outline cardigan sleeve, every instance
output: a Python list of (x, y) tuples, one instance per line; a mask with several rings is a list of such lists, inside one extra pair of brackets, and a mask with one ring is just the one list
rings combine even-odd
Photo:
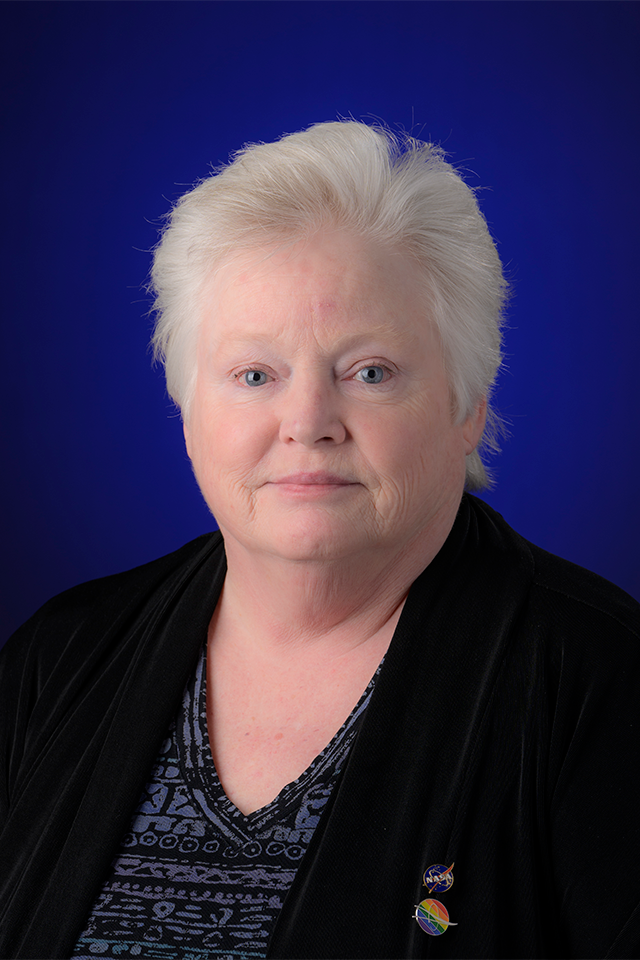
[[(636, 602), (611, 585), (583, 570), (579, 592), (571, 581), (572, 567), (566, 566), (542, 587), (544, 622), (539, 634), (549, 645), (550, 674), (547, 687), (550, 709), (548, 777), (546, 791), (551, 862), (552, 905), (565, 932), (569, 957), (640, 957), (640, 883), (637, 872), (640, 859), (640, 775), (638, 768), (640, 749), (640, 620)], [(532, 617), (536, 618), (536, 601), (532, 603)]]
[(0, 830), (6, 821), (15, 790), (25, 772), (24, 764), (31, 747), (35, 748), (39, 738), (45, 740), (52, 733), (47, 724), (43, 729), (35, 729), (39, 720), (44, 720), (42, 697), (49, 679), (54, 675), (66, 647), (82, 620), (84, 604), (75, 605), (71, 597), (80, 590), (66, 592), (47, 603), (11, 636), (0, 652)]
[(0, 955), (8, 957), (68, 957), (103, 873), (125, 828), (164, 731), (172, 717), (202, 642), (224, 578), (225, 562), (219, 534), (202, 537), (168, 556), (128, 572), (81, 585), (51, 600), (12, 637), (0, 655), (0, 844), (4, 864), (0, 876)]

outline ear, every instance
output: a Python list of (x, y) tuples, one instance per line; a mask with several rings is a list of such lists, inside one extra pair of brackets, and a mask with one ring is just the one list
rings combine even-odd
[(465, 446), (465, 455), (468, 455), (474, 451), (478, 444), (482, 435), (486, 423), (487, 409), (487, 400), (484, 396), (471, 415), (465, 422), (462, 427), (462, 434)]

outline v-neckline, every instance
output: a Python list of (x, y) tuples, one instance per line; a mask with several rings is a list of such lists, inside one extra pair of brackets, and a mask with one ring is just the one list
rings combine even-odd
[(207, 646), (205, 641), (202, 647), (196, 668), (187, 686), (177, 720), (176, 733), (179, 760), (184, 778), (199, 809), (206, 818), (225, 828), (225, 832), (241, 845), (269, 830), (275, 820), (281, 820), (293, 806), (299, 805), (315, 777), (322, 772), (322, 767), (329, 767), (336, 763), (336, 754), (346, 737), (350, 745), (356, 734), (384, 660), (380, 664), (353, 709), (340, 728), (322, 750), (296, 779), (286, 784), (272, 801), (245, 815), (227, 796), (217, 773), (208, 736), (206, 704), (206, 659)]

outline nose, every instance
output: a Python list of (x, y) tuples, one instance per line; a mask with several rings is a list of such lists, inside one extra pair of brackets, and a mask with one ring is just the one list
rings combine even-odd
[(346, 438), (347, 432), (340, 414), (339, 403), (334, 384), (308, 375), (297, 382), (295, 376), (283, 400), (279, 435), (282, 442), (288, 443), (295, 442), (311, 448), (324, 443), (342, 444)]

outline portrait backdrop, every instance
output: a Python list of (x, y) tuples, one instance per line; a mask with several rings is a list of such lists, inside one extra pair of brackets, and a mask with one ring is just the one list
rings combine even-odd
[(546, 548), (608, 577), (640, 599), (638, 475), (638, 225), (640, 221), (638, 4), (616, 2), (185, 2), (6, 2), (0, 5), (3, 34), (3, 378), (3, 638), (50, 596), (80, 581), (129, 568), (167, 552), (215, 525), (196, 487), (184, 448), (180, 419), (166, 396), (161, 371), (151, 366), (149, 300), (143, 289), (162, 217), (180, 194), (247, 141), (268, 141), (311, 124), (341, 117), (380, 121), (441, 144), (478, 194), (512, 286), (505, 368), (494, 399), (511, 432), (494, 464), (497, 484), (486, 498), (519, 532)]

